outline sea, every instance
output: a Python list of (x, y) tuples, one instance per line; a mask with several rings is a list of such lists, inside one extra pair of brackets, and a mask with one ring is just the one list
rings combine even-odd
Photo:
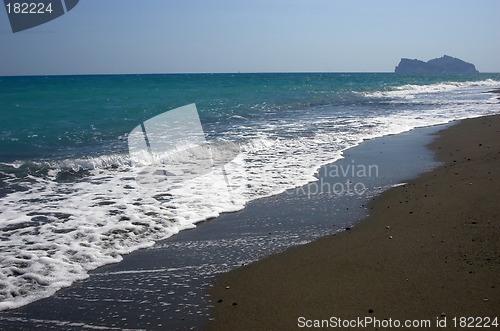
[[(105, 265), (120, 262), (126, 254), (149, 247), (184, 230), (195, 228), (197, 223), (231, 212), (242, 210), (250, 201), (273, 196), (318, 180), (315, 175), (322, 166), (342, 159), (346, 150), (374, 138), (406, 132), (415, 128), (432, 126), (462, 119), (500, 113), (498, 94), (484, 93), (500, 87), (500, 74), (435, 74), (407, 75), (388, 73), (247, 73), (241, 74), (187, 74), (0, 77), (0, 310), (10, 310), (53, 295), (59, 290), (89, 277), (91, 271)], [(164, 147), (174, 140), (174, 146)]]

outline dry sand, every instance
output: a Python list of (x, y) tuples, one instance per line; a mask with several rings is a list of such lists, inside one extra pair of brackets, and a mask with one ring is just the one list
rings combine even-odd
[(216, 279), (211, 295), (215, 318), (206, 325), (209, 330), (289, 330), (298, 328), (298, 318), (302, 316), (309, 320), (337, 317), (343, 319), (370, 317), (395, 320), (418, 319), (435, 321), (445, 315), (449, 327), (453, 317), (500, 317), (500, 116), (485, 117), (465, 120), (441, 132), (431, 147), (438, 152), (438, 158), (444, 165), (404, 185), (391, 189), (372, 201), (370, 217), (350, 230), (300, 246), (222, 275)]

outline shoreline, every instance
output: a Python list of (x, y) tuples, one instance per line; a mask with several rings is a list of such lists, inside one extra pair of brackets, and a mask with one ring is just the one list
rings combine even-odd
[(305, 245), (291, 248), (280, 254), (274, 255), (217, 277), (211, 292), (214, 319), (205, 326), (210, 330), (249, 329), (297, 329), (299, 316), (309, 320), (321, 320), (337, 317), (343, 319), (370, 317), (383, 319), (427, 319), (433, 321), (448, 319), (448, 327), (453, 317), (500, 317), (500, 278), (500, 209), (496, 200), (500, 194), (498, 163), (500, 156), (500, 114), (461, 121), (441, 132), (436, 140), (429, 145), (443, 165), (403, 185), (391, 189), (376, 197), (369, 204), (370, 216), (349, 231), (325, 237)]
[[(121, 263), (101, 267), (92, 272), (90, 278), (60, 291), (53, 296), (0, 315), (0, 325), (18, 327), (65, 325), (72, 323), (81, 323), (86, 326), (158, 329), (183, 329), (191, 327), (201, 328), (209, 318), (210, 307), (206, 296), (215, 275), (283, 251), (291, 246), (300, 245), (339, 231), (356, 224), (367, 216), (366, 204), (371, 197), (393, 185), (436, 167), (433, 153), (424, 146), (432, 141), (432, 134), (451, 124), (439, 126), (423, 127), (399, 134), (372, 139), (344, 152), (344, 159), (320, 168), (317, 181), (278, 195), (252, 201), (240, 212), (222, 214), (217, 219), (200, 223), (196, 229), (184, 231), (149, 248), (126, 255)], [(336, 188), (335, 184), (345, 184), (347, 180), (364, 183), (371, 189), (363, 196), (345, 194), (338, 196), (331, 192), (317, 192), (317, 188)], [(335, 170), (349, 169), (356, 165), (368, 168), (373, 164), (378, 166), (377, 176), (365, 176), (351, 173), (328, 176)]]

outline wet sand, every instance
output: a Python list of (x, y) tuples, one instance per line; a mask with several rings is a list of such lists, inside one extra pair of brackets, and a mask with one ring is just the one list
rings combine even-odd
[(364, 318), (388, 319), (405, 321), (409, 319), (430, 320), (434, 326), (437, 320), (446, 320), (448, 327), (453, 325), (453, 317), (500, 317), (500, 115), (465, 120), (441, 132), (431, 145), (443, 165), (402, 186), (398, 186), (373, 199), (369, 206), (371, 216), (350, 230), (302, 245), (224, 274), (217, 278), (211, 293), (214, 319), (205, 326), (210, 330), (288, 330), (298, 328), (299, 321)]

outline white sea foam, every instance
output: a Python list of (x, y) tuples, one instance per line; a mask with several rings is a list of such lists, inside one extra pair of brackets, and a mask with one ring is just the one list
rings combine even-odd
[[(498, 112), (497, 104), (493, 104), (490, 96), (477, 92), (485, 87), (500, 85), (500, 82), (488, 80), (481, 82), (435, 84), (434, 86), (407, 86), (391, 91), (366, 94), (367, 98), (399, 99), (408, 100), (407, 105), (418, 99), (425, 105), (419, 108), (404, 107), (389, 111), (374, 112), (365, 116), (333, 113), (303, 120), (283, 121), (279, 123), (238, 121), (224, 139), (240, 141), (240, 154), (223, 168), (186, 180), (181, 183), (167, 180), (153, 187), (141, 185), (135, 180), (142, 170), (141, 163), (131, 167), (127, 154), (117, 154), (88, 158), (26, 164), (22, 162), (1, 165), (5, 167), (20, 168), (30, 166), (48, 169), (46, 175), (28, 175), (21, 179), (14, 176), (4, 179), (9, 184), (15, 184), (24, 188), (8, 194), (0, 200), (0, 310), (12, 309), (50, 295), (76, 281), (87, 278), (89, 271), (103, 265), (120, 261), (123, 255), (138, 249), (150, 246), (156, 241), (169, 237), (185, 229), (193, 228), (197, 222), (228, 212), (242, 209), (251, 200), (280, 193), (315, 180), (314, 175), (321, 166), (342, 158), (342, 151), (359, 144), (365, 139), (400, 133), (418, 127), (440, 124), (459, 119), (479, 116)], [(63, 174), (73, 174), (83, 170), (85, 174), (73, 180), (60, 180)]]
[(436, 94), (444, 92), (460, 91), (463, 92), (472, 87), (475, 92), (475, 88), (496, 87), (500, 86), (500, 81), (497, 81), (490, 79), (482, 81), (450, 82), (446, 82), (426, 85), (416, 85), (410, 84), (394, 87), (384, 91), (379, 91), (363, 94), (368, 97), (387, 98), (394, 98), (413, 99), (417, 96), (423, 94)]

